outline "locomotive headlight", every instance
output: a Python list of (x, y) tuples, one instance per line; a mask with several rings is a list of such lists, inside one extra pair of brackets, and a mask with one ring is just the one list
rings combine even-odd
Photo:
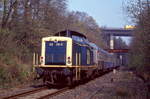
[(71, 59), (72, 58), (68, 57), (68, 61), (67, 61), (69, 65), (71, 63)]
[(44, 59), (45, 58), (41, 56), (40, 58), (40, 62), (43, 63)]
[(68, 57), (68, 60), (70, 60), (70, 57)]

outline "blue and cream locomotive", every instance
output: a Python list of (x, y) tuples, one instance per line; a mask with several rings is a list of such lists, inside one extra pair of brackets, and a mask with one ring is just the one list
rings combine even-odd
[(42, 46), (40, 60), (40, 64), (36, 64), (35, 67), (35, 69), (37, 73), (43, 80), (46, 83), (54, 85), (57, 84), (66, 84), (71, 85), (72, 83), (73, 82), (83, 80), (91, 77), (105, 70), (111, 69), (116, 67), (116, 60), (115, 56), (101, 49), (93, 43), (89, 42), (86, 37), (86, 36), (80, 33), (73, 31), (65, 30), (67, 31), (62, 31), (58, 33), (57, 32), (55, 36), (48, 37), (44, 37), (42, 40)]

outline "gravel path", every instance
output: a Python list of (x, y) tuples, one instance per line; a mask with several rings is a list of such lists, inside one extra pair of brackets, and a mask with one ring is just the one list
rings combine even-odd
[(109, 73), (102, 76), (103, 77), (96, 78), (96, 79), (85, 84), (79, 86), (74, 89), (72, 89), (59, 95), (54, 97), (50, 97), (50, 99), (148, 99), (147, 93), (147, 89), (146, 86), (140, 78), (138, 78), (132, 73), (128, 71), (124, 71), (121, 70), (117, 71), (115, 72), (117, 73), (111, 72)]

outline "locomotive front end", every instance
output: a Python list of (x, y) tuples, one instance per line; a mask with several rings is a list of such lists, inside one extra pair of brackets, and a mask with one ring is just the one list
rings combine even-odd
[(36, 72), (38, 73), (41, 78), (43, 78), (43, 81), (50, 84), (65, 83), (66, 83), (67, 79), (72, 75), (71, 69), (72, 63), (72, 39), (68, 37), (58, 37), (53, 36), (55, 37), (46, 37), (42, 39), (42, 45), (40, 61), (40, 65), (37, 65), (35, 68)]

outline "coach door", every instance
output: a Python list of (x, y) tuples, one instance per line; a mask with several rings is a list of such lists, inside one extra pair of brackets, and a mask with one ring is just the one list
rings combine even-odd
[(76, 80), (80, 80), (80, 75), (81, 67), (80, 69), (81, 63), (81, 49), (79, 45), (78, 48), (76, 52)]
[(79, 45), (76, 50), (76, 66), (81, 66), (81, 47)]
[(76, 66), (80, 66), (81, 64), (81, 54), (82, 53), (78, 52), (76, 54)]

